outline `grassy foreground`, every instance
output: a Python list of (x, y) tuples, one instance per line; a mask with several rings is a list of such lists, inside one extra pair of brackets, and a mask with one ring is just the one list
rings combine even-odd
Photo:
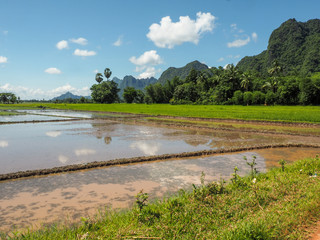
[(242, 178), (235, 173), (233, 179), (229, 184), (219, 183), (211, 183), (193, 187), (193, 192), (180, 191), (178, 195), (152, 204), (147, 203), (148, 195), (143, 193), (138, 194), (137, 201), (137, 206), (133, 209), (120, 212), (107, 211), (93, 219), (82, 219), (81, 225), (70, 227), (61, 227), (57, 226), (22, 235), (17, 233), (16, 238), (21, 239), (307, 239), (306, 229), (313, 225), (320, 217), (320, 177), (315, 175), (320, 169), (320, 160), (318, 156), (314, 158), (302, 160), (290, 165), (286, 165), (281, 168), (273, 169), (268, 172), (256, 175), (253, 171), (249, 176)]
[(4, 104), (0, 105), (0, 109), (3, 108), (34, 108), (41, 105), (50, 108), (72, 110), (94, 111), (111, 112), (118, 112), (139, 114), (172, 116), (185, 117), (216, 118), (229, 119), (256, 120), (274, 121), (297, 122), (320, 123), (320, 106), (243, 106), (233, 105), (229, 106), (219, 105), (181, 105), (159, 104), (78, 104), (60, 104), (48, 103), (50, 104), (42, 103), (29, 103), (25, 104), (16, 104), (10, 105)]

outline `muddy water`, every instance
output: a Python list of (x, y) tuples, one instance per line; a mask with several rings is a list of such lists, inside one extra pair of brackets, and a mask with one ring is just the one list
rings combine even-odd
[(233, 169), (236, 165), (240, 169), (239, 174), (243, 175), (249, 172), (249, 167), (243, 159), (244, 155), (250, 160), (253, 156), (257, 157), (257, 169), (262, 172), (275, 165), (281, 159), (293, 161), (302, 157), (312, 157), (319, 153), (320, 149), (282, 148), (284, 149), (272, 149), (219, 155), (202, 158), (194, 158), (118, 166), (37, 178), (33, 178), (10, 181), (0, 183), (1, 192), (0, 199), (0, 231), (7, 231), (15, 228), (28, 227), (32, 226), (36, 228), (43, 224), (59, 221), (63, 223), (79, 222), (81, 218), (97, 214), (99, 209), (103, 211), (104, 207), (120, 208), (132, 206), (134, 197), (141, 189), (150, 194), (150, 198), (161, 197), (177, 191), (182, 188), (190, 188), (193, 183), (200, 184), (200, 176), (202, 171), (206, 174), (205, 181), (218, 181), (222, 179), (228, 180), (232, 175)]
[(282, 143), (288, 142), (289, 139), (279, 136), (234, 132), (230, 132), (218, 131), (210, 132), (138, 125), (118, 123), (114, 121), (102, 120), (84, 120), (73, 122), (49, 122), (33, 124), (14, 124), (0, 125), (0, 174), (29, 170), (49, 168), (67, 165), (124, 158), (180, 153), (229, 147), (245, 146), (259, 144)]

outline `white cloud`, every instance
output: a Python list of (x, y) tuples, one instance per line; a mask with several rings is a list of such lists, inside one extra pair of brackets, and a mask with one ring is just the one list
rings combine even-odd
[(153, 67), (149, 67), (145, 69), (145, 71), (138, 76), (138, 79), (142, 79), (154, 77), (155, 75), (161, 71), (160, 69), (156, 69)]
[(134, 56), (129, 59), (131, 63), (135, 64), (136, 66), (135, 72), (140, 72), (145, 71), (138, 76), (139, 79), (143, 78), (147, 78), (154, 77), (159, 71), (154, 66), (158, 65), (163, 63), (163, 61), (160, 56), (159, 56), (155, 50), (151, 50), (145, 52), (140, 56), (138, 58)]
[(119, 36), (119, 38), (112, 44), (117, 47), (121, 46), (123, 42), (122, 41), (123, 36)]
[(157, 51), (153, 50), (148, 51), (144, 52), (141, 56), (137, 58), (134, 56), (129, 59), (133, 64), (141, 66), (146, 65), (157, 65), (163, 63), (162, 59), (161, 58), (157, 53)]
[(235, 24), (231, 24), (230, 26), (232, 30), (237, 30), (237, 24), (233, 23)]
[(0, 57), (0, 63), (7, 63), (7, 57), (1, 56)]
[(167, 48), (171, 49), (176, 45), (180, 45), (185, 42), (190, 42), (196, 44), (198, 44), (201, 35), (206, 32), (211, 32), (214, 27), (214, 22), (216, 18), (210, 13), (206, 13), (198, 12), (196, 20), (191, 20), (189, 16), (180, 16), (178, 22), (172, 22), (170, 16), (163, 17), (160, 22), (160, 24), (154, 23), (149, 28), (149, 32), (146, 36), (157, 46), (163, 48)]
[(59, 41), (56, 45), (56, 47), (60, 50), (67, 48), (68, 48), (68, 42), (65, 40), (61, 40), (63, 41)]
[(88, 40), (84, 38), (81, 37), (77, 39), (70, 39), (71, 42), (82, 45), (87, 45), (88, 44)]
[(99, 72), (98, 69), (96, 69), (92, 72), (94, 73), (95, 73), (95, 74)]
[(96, 52), (95, 51), (91, 51), (85, 50), (76, 49), (73, 54), (77, 56), (81, 56), (85, 57), (88, 56), (92, 56), (96, 55)]
[(7, 36), (8, 35), (8, 31), (6, 30), (4, 30), (3, 33), (3, 35)]
[(0, 140), (0, 147), (4, 148), (9, 146), (9, 143), (6, 141), (2, 140), (1, 142)]
[(52, 67), (53, 68), (49, 68), (45, 70), (46, 73), (51, 74), (61, 74), (62, 73), (61, 70), (60, 70), (56, 68)]
[(216, 61), (221, 62), (225, 60), (225, 58), (221, 57)]
[(257, 42), (258, 37), (257, 33), (253, 32), (251, 36), (253, 41), (256, 42)]
[(236, 47), (241, 47), (247, 45), (250, 41), (250, 37), (245, 38), (247, 39), (238, 39), (232, 42), (227, 43), (227, 45), (229, 48)]

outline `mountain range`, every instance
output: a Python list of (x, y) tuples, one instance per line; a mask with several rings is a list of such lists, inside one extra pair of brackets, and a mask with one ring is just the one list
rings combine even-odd
[(283, 68), (286, 73), (292, 72), (305, 74), (320, 71), (320, 19), (313, 19), (306, 22), (299, 22), (294, 19), (290, 19), (282, 23), (280, 27), (274, 30), (270, 36), (267, 48), (268, 49), (257, 55), (249, 57), (245, 57), (238, 62), (237, 66), (239, 69), (244, 71), (251, 70), (257, 71), (263, 74), (267, 73), (268, 68), (270, 68), (275, 60)]
[[(50, 100), (53, 101), (59, 100), (72, 99), (80, 99), (82, 96), (75, 95), (68, 91), (68, 92), (65, 93), (57, 97), (55, 97), (52, 99)], [(85, 98), (90, 99), (91, 99), (91, 96), (85, 96)]]

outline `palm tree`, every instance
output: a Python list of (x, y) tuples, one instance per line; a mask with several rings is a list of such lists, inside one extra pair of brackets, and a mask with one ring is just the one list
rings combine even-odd
[(107, 68), (104, 70), (104, 74), (107, 79), (108, 80), (112, 73), (109, 68)]
[(103, 75), (101, 73), (97, 73), (95, 79), (99, 84), (101, 83), (103, 79)]
[(240, 86), (246, 90), (247, 91), (248, 91), (250, 83), (251, 83), (252, 77), (250, 73), (246, 72), (242, 74), (241, 77), (242, 81), (240, 82)]

